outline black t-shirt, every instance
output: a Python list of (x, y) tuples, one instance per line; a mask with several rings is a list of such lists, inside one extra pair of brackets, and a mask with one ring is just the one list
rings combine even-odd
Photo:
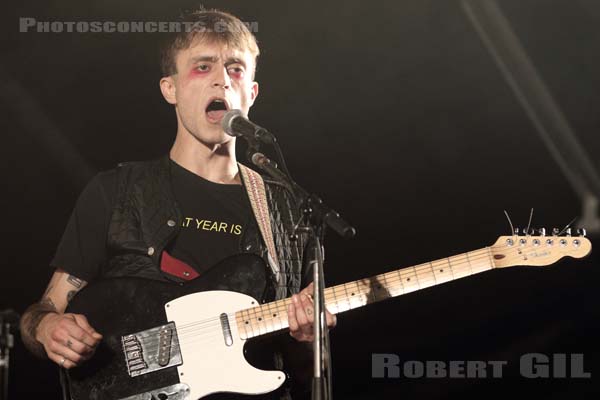
[(219, 261), (231, 255), (242, 252), (240, 244), (242, 236), (249, 224), (255, 223), (248, 199), (242, 186), (238, 184), (218, 184), (204, 179), (171, 161), (171, 176), (174, 194), (183, 215), (182, 226), (180, 232), (167, 249), (172, 256), (187, 263), (199, 272), (205, 271)]
[[(205, 180), (171, 160), (171, 182), (175, 197), (183, 216), (182, 225), (179, 233), (166, 250), (173, 257), (189, 265), (197, 271), (201, 273), (224, 258), (241, 252), (240, 242), (243, 234), (250, 224), (256, 223), (246, 194), (242, 186), (234, 184), (219, 184)], [(50, 265), (55, 268), (60, 268), (88, 282), (102, 275), (102, 268), (107, 262), (107, 234), (116, 194), (117, 177), (116, 170), (99, 173), (90, 181), (81, 194), (72, 213), (55, 255)]]

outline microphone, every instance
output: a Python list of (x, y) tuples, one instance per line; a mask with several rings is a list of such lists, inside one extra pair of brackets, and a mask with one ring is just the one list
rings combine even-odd
[(275, 178), (283, 182), (288, 183), (289, 179), (286, 174), (277, 168), (277, 164), (268, 158), (264, 154), (257, 152), (252, 155), (251, 159), (252, 163), (261, 169), (268, 173)]
[(229, 135), (235, 137), (244, 137), (252, 142), (257, 140), (261, 142), (270, 144), (274, 143), (275, 139), (273, 135), (265, 129), (255, 124), (248, 119), (240, 109), (233, 109), (226, 112), (221, 122), (223, 130)]

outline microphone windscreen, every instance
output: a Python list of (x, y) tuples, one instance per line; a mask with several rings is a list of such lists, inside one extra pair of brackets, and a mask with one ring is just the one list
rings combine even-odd
[(228, 111), (227, 111), (223, 117), (221, 122), (222, 128), (225, 132), (227, 134), (231, 136), (236, 137), (242, 135), (238, 132), (235, 132), (232, 127), (232, 124), (235, 119), (239, 117), (245, 117), (242, 111), (238, 109), (233, 109)]

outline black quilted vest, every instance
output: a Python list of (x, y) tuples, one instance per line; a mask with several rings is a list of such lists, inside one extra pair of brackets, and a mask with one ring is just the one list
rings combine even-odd
[[(182, 226), (182, 215), (175, 199), (171, 185), (169, 157), (165, 156), (157, 160), (119, 164), (117, 171), (117, 194), (108, 231), (108, 263), (105, 275), (110, 277), (133, 276), (159, 280), (168, 280), (160, 269), (160, 260), (162, 251), (176, 236)], [(281, 274), (279, 282), (272, 278), (272, 297), (279, 299), (288, 297), (297, 292), (310, 276), (303, 276), (302, 260), (305, 238), (301, 236), (296, 240), (290, 240), (290, 233), (299, 216), (298, 208), (286, 189), (277, 183), (265, 179), (265, 187), (271, 223)], [(257, 228), (247, 230), (242, 239), (240, 252), (250, 252), (261, 255), (266, 262), (267, 249)]]

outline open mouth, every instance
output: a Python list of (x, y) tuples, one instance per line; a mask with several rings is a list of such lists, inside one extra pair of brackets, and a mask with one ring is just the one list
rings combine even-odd
[(206, 108), (206, 113), (209, 120), (214, 122), (218, 122), (222, 119), (224, 115), (228, 110), (228, 106), (224, 99), (216, 98), (209, 102), (208, 106)]

